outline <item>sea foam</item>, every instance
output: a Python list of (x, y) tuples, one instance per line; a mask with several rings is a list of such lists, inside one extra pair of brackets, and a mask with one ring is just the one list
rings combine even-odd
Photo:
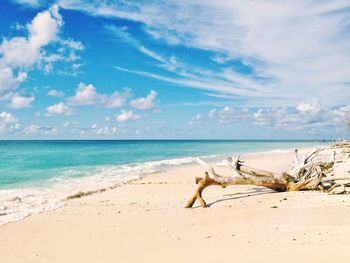
[[(63, 175), (53, 178), (49, 180), (46, 187), (32, 187), (0, 190), (0, 225), (19, 220), (31, 215), (49, 211), (61, 207), (65, 205), (67, 197), (80, 191), (95, 191), (102, 188), (106, 189), (115, 187), (136, 179), (139, 179), (146, 175), (161, 172), (172, 166), (176, 166), (185, 164), (189, 164), (195, 161), (197, 157), (187, 157), (183, 158), (169, 159), (164, 160), (117, 165), (109, 165), (85, 168), (86, 176), (80, 178), (81, 171), (77, 169), (66, 170)], [(210, 156), (204, 156), (204, 158), (217, 157), (214, 155)]]

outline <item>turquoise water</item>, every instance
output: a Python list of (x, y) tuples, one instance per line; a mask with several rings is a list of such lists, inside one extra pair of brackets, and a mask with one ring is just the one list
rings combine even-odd
[(322, 144), (318, 141), (0, 141), (0, 225), (19, 220), (27, 216), (51, 210), (65, 205), (67, 196), (81, 191), (86, 191), (117, 186), (133, 179), (137, 179), (147, 174), (159, 172), (174, 166), (191, 163), (195, 161), (197, 157), (207, 158), (212, 161), (232, 155), (238, 155), (250, 153), (292, 149), (296, 148), (311, 147)]
[(50, 184), (54, 178), (65, 178), (91, 176), (95, 172), (104, 167), (123, 165), (127, 164), (134, 165), (146, 162), (166, 160), (188, 157), (235, 154), (242, 154), (250, 152), (258, 152), (276, 149), (286, 149), (298, 147), (306, 147), (315, 145), (320, 143), (317, 141), (0, 141), (0, 188), (9, 188)]

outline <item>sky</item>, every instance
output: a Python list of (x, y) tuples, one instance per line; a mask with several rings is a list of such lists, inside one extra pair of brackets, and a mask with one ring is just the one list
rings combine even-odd
[(337, 139), (350, 137), (350, 130), (346, 125), (350, 118), (350, 1), (337, 0), (251, 1), (164, 0), (133, 1), (101, 0), (1, 0), (0, 5), (0, 139)]

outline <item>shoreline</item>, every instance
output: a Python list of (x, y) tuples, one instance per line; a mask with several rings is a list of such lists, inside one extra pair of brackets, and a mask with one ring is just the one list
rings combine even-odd
[[(193, 156), (170, 159), (165, 159), (154, 161), (142, 162), (129, 164), (117, 165), (117, 167), (132, 166), (148, 167), (151, 171), (141, 173), (137, 173), (128, 178), (111, 181), (98, 182), (94, 182), (95, 175), (72, 179), (68, 179), (66, 184), (59, 183), (49, 186), (32, 187), (3, 189), (0, 190), (0, 198), (5, 201), (0, 208), (0, 226), (19, 221), (31, 216), (42, 213), (46, 213), (64, 207), (70, 199), (79, 198), (93, 194), (97, 194), (117, 188), (134, 181), (141, 180), (146, 177), (154, 174), (165, 173), (178, 168), (196, 166), (196, 158), (202, 158), (210, 162), (216, 162), (226, 158), (225, 154), (214, 154), (216, 155), (193, 157)], [(264, 151), (256, 151), (244, 153), (242, 156), (247, 158), (256, 156), (274, 154), (287, 153), (295, 149), (293, 148), (283, 149), (277, 148)], [(34, 199), (44, 200), (39, 203), (35, 200), (29, 200), (26, 205), (29, 208), (23, 207), (17, 208), (27, 197)], [(302, 151), (307, 151), (313, 148), (308, 146), (298, 147)], [(79, 185), (79, 189), (76, 190), (71, 186), (67, 188), (68, 183), (70, 184)], [(9, 210), (8, 208), (12, 209), (11, 205), (15, 207), (18, 211), (14, 212), (10, 210), (10, 214), (6, 216)], [(1, 193), (5, 193), (5, 197), (1, 197)]]

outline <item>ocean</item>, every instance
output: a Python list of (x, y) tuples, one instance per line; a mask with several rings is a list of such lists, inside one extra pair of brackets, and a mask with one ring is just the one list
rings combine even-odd
[(148, 174), (160, 172), (175, 166), (194, 162), (197, 157), (217, 159), (232, 155), (272, 151), (282, 151), (297, 148), (312, 147), (323, 143), (319, 141), (235, 141), (222, 140), (218, 141), (204, 140), (99, 140), (77, 141), (59, 140), (55, 141), (0, 141), (0, 225), (13, 221), (19, 220), (27, 216), (61, 207), (65, 204), (64, 200), (68, 195), (81, 191), (95, 190), (101, 188), (113, 187), (131, 180), (140, 178)]

